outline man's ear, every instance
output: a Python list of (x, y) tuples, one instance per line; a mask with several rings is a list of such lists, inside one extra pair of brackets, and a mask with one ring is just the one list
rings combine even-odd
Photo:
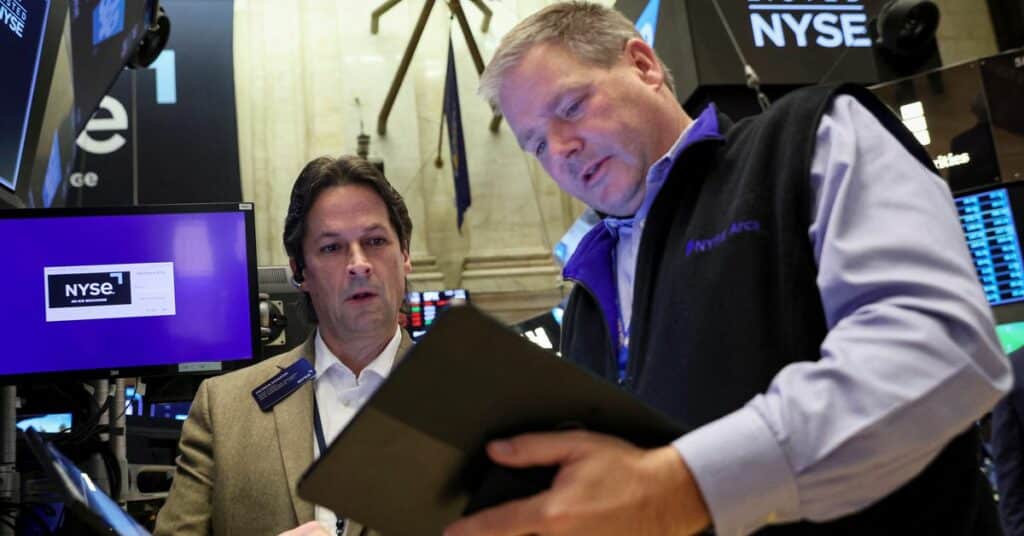
[(409, 251), (402, 251), (403, 261), (403, 266), (405, 274), (408, 274), (412, 272), (411, 257)]
[(661, 65), (658, 61), (654, 50), (641, 38), (635, 37), (629, 39), (625, 45), (623, 54), (626, 61), (633, 67), (644, 82), (659, 88), (664, 84), (664, 72)]
[(289, 258), (289, 264), (292, 272), (291, 279), (292, 285), (299, 289), (304, 279), (302, 272), (294, 258)]

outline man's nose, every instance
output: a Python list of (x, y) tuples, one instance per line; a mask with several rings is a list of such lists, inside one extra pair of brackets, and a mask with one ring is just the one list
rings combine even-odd
[(348, 270), (350, 276), (359, 277), (368, 277), (372, 270), (371, 265), (362, 247), (357, 245), (351, 249), (351, 255), (349, 259)]
[(578, 157), (583, 147), (582, 141), (573, 130), (564, 126), (553, 126), (550, 130), (548, 138), (548, 142), (550, 151), (559, 158), (569, 162), (575, 161)]

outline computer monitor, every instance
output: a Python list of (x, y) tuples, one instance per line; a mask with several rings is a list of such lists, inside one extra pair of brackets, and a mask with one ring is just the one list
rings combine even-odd
[(447, 309), (455, 303), (469, 302), (469, 292), (465, 289), (448, 289), (444, 290), (413, 292), (407, 294), (408, 311), (404, 316), (405, 326), (413, 341), (418, 341), (429, 329), (435, 321), (438, 314)]
[(59, 498), (74, 514), (97, 534), (117, 534), (123, 536), (148, 536), (149, 533), (111, 499), (82, 471), (39, 433), (34, 429), (27, 429), (25, 433), (25, 439), (49, 480), (54, 484)]
[(75, 101), (75, 131), (80, 132), (95, 111), (101, 99), (109, 90), (128, 61), (135, 53), (146, 30), (147, 19), (151, 18), (156, 5), (156, 0), (73, 0), (71, 4), (71, 24)]
[(258, 310), (254, 226), (251, 203), (91, 209), (0, 210), (0, 234), (9, 253), (0, 265), (0, 293), (6, 300), (0, 311), (0, 326), (8, 336), (0, 369), (0, 382), (11, 383), (40, 379), (36, 374), (72, 374), (76, 377), (145, 376), (183, 372), (214, 372), (247, 364), (259, 355)]
[(5, 11), (0, 20), (0, 48), (3, 60), (0, 64), (0, 207), (49, 206), (60, 198), (57, 194), (73, 160), (74, 132), (72, 121), (73, 93), (71, 86), (70, 33), (67, 23), (67, 0), (24, 0), (17, 2), (0, 3)]
[(15, 190), (28, 137), (29, 110), (33, 99), (42, 52), (44, 32), (49, 5), (49, 0), (26, 0), (20, 4), (3, 7), (4, 11), (11, 10), (7, 17), (0, 18), (0, 50), (5, 51), (0, 86), (0, 184), (11, 190)]
[(1017, 50), (936, 70), (873, 87), (873, 91), (903, 122), (929, 153), (940, 173), (948, 182), (951, 190), (957, 192), (990, 185), (1024, 179), (1024, 108), (1019, 105), (1020, 95), (1024, 94), (1024, 50)]
[(1010, 352), (1024, 345), (1024, 260), (1021, 248), (1021, 226), (1024, 216), (1024, 182), (1014, 182), (967, 191), (954, 198), (970, 253), (987, 299), (992, 308), (997, 324), (997, 332), (1005, 350)]
[(61, 433), (72, 428), (72, 413), (53, 413), (51, 414), (37, 415), (20, 418), (16, 423), (17, 428), (24, 431), (29, 428), (33, 428), (39, 431), (49, 433)]

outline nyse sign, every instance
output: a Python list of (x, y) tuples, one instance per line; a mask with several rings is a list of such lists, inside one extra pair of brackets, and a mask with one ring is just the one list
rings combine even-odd
[(852, 47), (861, 48), (872, 46), (867, 31), (867, 14), (860, 0), (748, 0), (748, 9), (754, 45), (759, 48), (783, 48), (793, 46), (804, 48), (811, 46), (826, 48)]

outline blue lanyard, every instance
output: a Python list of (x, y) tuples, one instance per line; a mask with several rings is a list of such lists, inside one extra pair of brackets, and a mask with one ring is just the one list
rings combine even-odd
[(616, 343), (617, 349), (617, 378), (620, 385), (625, 382), (629, 356), (629, 331), (630, 327), (624, 325), (622, 308), (618, 288), (618, 268), (616, 247), (612, 248), (611, 254), (615, 286), (613, 290), (616, 308), (618, 315), (616, 320), (618, 335)]
[[(314, 430), (319, 449), (320, 457), (325, 454), (327, 448), (316, 397), (315, 390), (314, 391)], [(346, 519), (339, 516), (336, 519), (336, 535), (341, 536), (344, 532), (346, 523)]]

